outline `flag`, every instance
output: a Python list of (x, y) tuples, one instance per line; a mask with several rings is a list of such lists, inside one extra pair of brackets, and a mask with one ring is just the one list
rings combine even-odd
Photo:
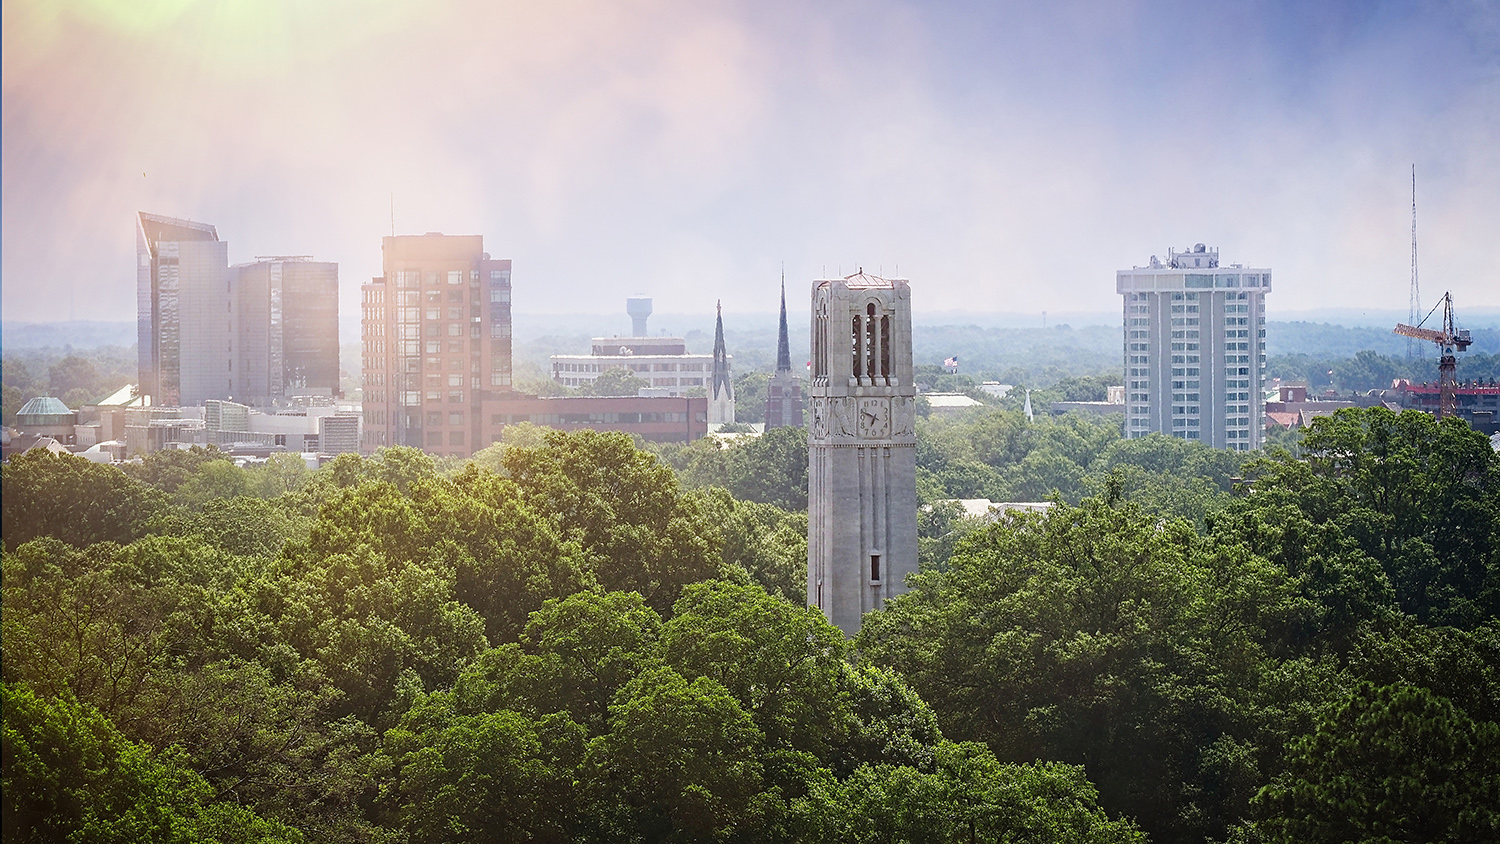
[(948, 368), (957, 368), (958, 364), (958, 357), (956, 356), (945, 358), (943, 365)]

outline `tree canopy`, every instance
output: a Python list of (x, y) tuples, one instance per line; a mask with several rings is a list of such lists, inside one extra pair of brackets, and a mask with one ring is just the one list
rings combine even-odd
[[(0, 468), (5, 522), (0, 630), (6, 840), (333, 841), (916, 841), (1118, 842), (1445, 841), (1495, 839), (1500, 725), (1500, 456), (1463, 425), (1380, 409), (1345, 411), (1313, 423), (1295, 455), (1226, 453), (1167, 438), (1125, 439), (1085, 418), (1038, 419), (990, 408), (967, 418), (922, 423), (918, 458), (933, 505), (920, 513), (922, 571), (850, 641), (806, 606), (805, 432), (779, 428), (759, 438), (646, 452), (623, 435), (521, 428), (468, 463), (441, 463), (411, 448), (342, 456), (317, 471), (283, 462), (243, 469), (212, 448), (160, 454), (125, 470), (37, 451)], [(1049, 511), (972, 520), (939, 499), (969, 481), (1002, 497), (1051, 497)]]

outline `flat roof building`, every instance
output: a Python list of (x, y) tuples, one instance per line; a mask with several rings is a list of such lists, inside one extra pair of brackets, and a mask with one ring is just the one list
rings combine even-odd
[(333, 397), (339, 393), (338, 264), (318, 261), (306, 256), (260, 258), (230, 268), (232, 284), (238, 290), (240, 338), (237, 368), (242, 382), (237, 400), (260, 406), (278, 403), (286, 397), (310, 395)]
[(1153, 255), (1147, 266), (1117, 271), (1117, 292), (1122, 295), (1124, 309), (1125, 437), (1134, 438), (1157, 432), (1199, 442), (1214, 447), (1246, 451), (1260, 448), (1264, 430), (1265, 313), (1263, 297), (1271, 290), (1271, 270), (1238, 266), (1220, 267), (1219, 252), (1200, 243), (1184, 253), (1170, 250), (1165, 264)]
[(505, 426), (526, 423), (568, 431), (579, 430), (619, 431), (639, 436), (646, 441), (686, 443), (707, 436), (709, 399), (705, 397), (637, 396), (587, 396), (541, 397), (512, 394), (484, 401), (482, 409), (486, 426), (487, 442), (498, 442)]
[(438, 454), (465, 457), (487, 443), (482, 403), (511, 392), (511, 260), (493, 259), (483, 249), (483, 236), (430, 234), (386, 237), (382, 241), (383, 275), (362, 286), (363, 452), (394, 445), (415, 446)]
[(229, 267), (227, 248), (212, 225), (139, 212), (137, 216), (137, 276), (139, 389), (155, 406), (200, 405), (209, 400), (230, 400), (257, 406), (273, 405), (295, 395), (338, 395), (338, 294), (337, 263), (314, 261), (305, 256), (264, 259)]
[(210, 398), (228, 399), (236, 393), (235, 375), (232, 369), (237, 318), (228, 281), (227, 243), (220, 241), (212, 225), (140, 212), (137, 216), (137, 267), (138, 355), (141, 390), (157, 405), (199, 404)]
[[(697, 387), (709, 392), (714, 386), (715, 354), (688, 354), (684, 338), (664, 336), (592, 337), (590, 355), (550, 355), (551, 375), (556, 383), (569, 387), (591, 386), (603, 372), (613, 369), (623, 369), (643, 380), (653, 389), (664, 390), (668, 396), (679, 396)], [(652, 300), (642, 297), (627, 298), (627, 311), (632, 317), (634, 330), (644, 331)], [(722, 380), (732, 394), (732, 355), (722, 355)], [(716, 349), (721, 345), (721, 322), (716, 328)]]

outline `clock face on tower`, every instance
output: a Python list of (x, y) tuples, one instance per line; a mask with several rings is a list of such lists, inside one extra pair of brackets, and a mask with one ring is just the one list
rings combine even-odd
[(859, 419), (859, 432), (862, 437), (872, 439), (884, 438), (890, 436), (890, 407), (888, 399), (880, 398), (865, 398), (860, 400)]

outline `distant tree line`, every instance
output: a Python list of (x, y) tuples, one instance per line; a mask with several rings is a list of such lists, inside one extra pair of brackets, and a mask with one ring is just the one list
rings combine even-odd
[[(1342, 393), (1380, 389), (1390, 389), (1395, 379), (1405, 379), (1417, 383), (1436, 383), (1438, 376), (1437, 360), (1431, 353), (1417, 359), (1408, 359), (1403, 356), (1385, 356), (1363, 349), (1350, 358), (1326, 358), (1305, 354), (1291, 354), (1271, 357), (1268, 361), (1267, 370), (1269, 377), (1290, 381), (1305, 381), (1315, 392), (1330, 388)], [(1458, 356), (1457, 377), (1464, 382), (1475, 381), (1494, 384), (1500, 378), (1500, 353), (1471, 352)]]
[(94, 402), (137, 380), (138, 361), (133, 347), (102, 347), (81, 351), (49, 349), (6, 351), (3, 357), (3, 397), (0, 401), (3, 406), (4, 424), (13, 424), (15, 414), (27, 400), (40, 396), (56, 396), (71, 408)]

